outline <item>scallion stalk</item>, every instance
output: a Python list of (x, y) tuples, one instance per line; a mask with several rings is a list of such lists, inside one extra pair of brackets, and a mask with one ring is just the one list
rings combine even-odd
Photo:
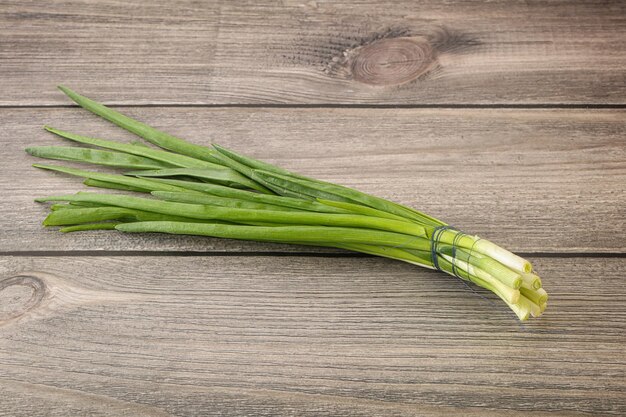
[(132, 233), (153, 232), (321, 246), (344, 249), (395, 259), (444, 272), (487, 289), (500, 297), (521, 320), (539, 316), (546, 310), (548, 297), (530, 262), (484, 239), (464, 233), (420, 211), (357, 190), (307, 177), (243, 155), (217, 145), (210, 148), (190, 143), (146, 125), (61, 86), (62, 91), (82, 107), (162, 148), (156, 149), (137, 141), (129, 144), (78, 135), (47, 127), (48, 131), (66, 139), (103, 149), (49, 146), (28, 148), (27, 152), (36, 157), (87, 163), (133, 170), (124, 174), (95, 172), (58, 166), (34, 164), (35, 167), (82, 177), (87, 186), (143, 193), (145, 197), (119, 194), (88, 193), (40, 198), (39, 202), (66, 202), (51, 204), (51, 211), (44, 221), (44, 226), (62, 226), (61, 232), (109, 230)]

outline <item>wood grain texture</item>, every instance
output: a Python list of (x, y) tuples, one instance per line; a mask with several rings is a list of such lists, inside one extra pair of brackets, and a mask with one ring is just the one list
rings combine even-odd
[[(626, 115), (626, 3), (606, 1), (341, 1), (50, 0), (0, 1), (0, 146), (0, 213), (0, 416), (202, 416), (206, 415), (313, 416), (581, 416), (626, 415)], [(127, 105), (123, 112), (194, 142), (207, 145), (214, 142), (292, 169), (408, 204), (527, 256), (538, 270), (551, 297), (544, 317), (521, 325), (501, 302), (448, 276), (394, 261), (306, 247), (192, 237), (95, 232), (64, 235), (40, 226), (46, 210), (32, 201), (36, 196), (84, 191), (80, 180), (30, 168), (35, 159), (22, 152), (26, 146), (64, 143), (40, 128), (45, 124), (85, 134), (129, 141), (134, 137), (75, 107), (53, 87), (62, 83), (105, 103)], [(171, 256), (189, 251), (206, 252), (200, 256)], [(142, 250), (157, 256), (135, 256)]]
[[(532, 258), (550, 294), (549, 309), (541, 319), (520, 325), (502, 303), (473, 294), (457, 279), (398, 262), (376, 258), (210, 256), (185, 258), (171, 257), (3, 257), (0, 261), (0, 306), (10, 302), (13, 307), (0, 313), (0, 387), (5, 394), (0, 406), (2, 416), (113, 415), (423, 415), (546, 415), (623, 415), (626, 411), (626, 315), (623, 259), (579, 258), (560, 259)], [(27, 301), (40, 294), (39, 301), (27, 307)]]
[(94, 1), (58, 0), (50, 2), (7, 0), (0, 3), (0, 105), (47, 105), (67, 103), (53, 89), (55, 84), (66, 83), (110, 103), (270, 104), (274, 103), (447, 104), (520, 104), (569, 103), (624, 104), (626, 53), (626, 10), (624, 2), (571, 1), (419, 1), (282, 1), (197, 2), (192, 0), (168, 1)]
[[(350, 186), (418, 208), (467, 231), (495, 241), (512, 250), (526, 252), (626, 252), (626, 148), (624, 140), (626, 113), (620, 110), (504, 110), (496, 112), (473, 109), (249, 109), (165, 108), (124, 108), (128, 114), (195, 142), (207, 145), (213, 142), (315, 177)], [(177, 236), (122, 235), (115, 232), (87, 232), (64, 235), (41, 227), (46, 208), (32, 201), (36, 197), (69, 193), (87, 189), (79, 179), (32, 168), (31, 163), (42, 161), (22, 152), (26, 146), (66, 143), (40, 128), (44, 124), (80, 133), (130, 141), (133, 136), (79, 109), (2, 109), (0, 114), (4, 122), (0, 140), (5, 149), (0, 186), (4, 194), (0, 203), (2, 236), (0, 240), (0, 251), (41, 250), (202, 250), (210, 251), (311, 250), (295, 247)]]

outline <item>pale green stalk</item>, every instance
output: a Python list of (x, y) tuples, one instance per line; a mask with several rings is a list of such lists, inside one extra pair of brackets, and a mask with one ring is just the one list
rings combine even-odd
[(453, 256), (478, 268), (489, 273), (491, 275), (495, 277), (504, 284), (514, 289), (519, 289), (522, 283), (522, 279), (519, 273), (513, 271), (494, 260), (476, 252), (468, 252), (465, 250), (457, 247), (456, 249), (450, 245), (438, 245), (437, 250), (441, 253), (445, 254), (449, 256)]
[(516, 304), (520, 297), (520, 291), (512, 288), (504, 284), (495, 277), (485, 271), (459, 259), (443, 254), (441, 255), (443, 258), (471, 276), (477, 277), (484, 282), (488, 283), (493, 291), (509, 304)]
[(542, 287), (542, 283), (540, 277), (535, 274), (531, 273), (523, 273), (521, 274), (522, 278), (522, 286), (529, 289), (538, 289)]
[(521, 294), (523, 295), (534, 303), (538, 305), (543, 304), (547, 302), (548, 296), (547, 292), (541, 288), (534, 290), (528, 289), (522, 286), (520, 289)]

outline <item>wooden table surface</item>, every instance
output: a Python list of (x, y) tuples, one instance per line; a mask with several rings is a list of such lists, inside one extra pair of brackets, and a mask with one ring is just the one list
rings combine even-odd
[[(0, 137), (3, 159), (0, 170), (0, 416), (409, 415), (429, 416), (620, 415), (626, 414), (626, 6), (624, 2), (570, 1), (228, 1), (4, 0), (0, 5)], [(523, 254), (535, 264), (552, 299), (544, 317), (521, 325), (504, 305), (448, 276), (390, 260), (325, 249), (190, 237), (89, 232), (65, 235), (40, 227), (46, 209), (32, 201), (37, 196), (74, 192), (82, 188), (80, 180), (33, 169), (25, 146), (59, 143), (40, 128), (45, 124), (90, 135), (129, 140), (131, 135), (79, 109), (54, 88), (62, 83), (153, 125), (202, 145), (216, 142), (300, 172), (381, 195), (415, 207)]]

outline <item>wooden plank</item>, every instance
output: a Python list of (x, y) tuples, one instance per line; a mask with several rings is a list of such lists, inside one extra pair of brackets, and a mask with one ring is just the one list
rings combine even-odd
[(568, 1), (538, 2), (496, 1), (392, 1), (280, 1), (199, 2), (191, 0), (170, 1), (60, 0), (47, 2), (8, 0), (0, 4), (0, 105), (41, 105), (64, 104), (68, 101), (54, 92), (55, 85), (62, 82), (110, 103), (189, 103), (198, 104), (253, 103), (297, 103), (422, 104), (426, 103), (515, 104), (573, 103), (624, 104), (626, 86), (623, 69), (626, 65), (626, 6), (624, 2)]
[(5, 395), (0, 407), (1, 415), (21, 416), (92, 415), (426, 415), (546, 415), (623, 415), (626, 411), (626, 321), (625, 259), (597, 258), (532, 258), (551, 296), (549, 309), (543, 317), (521, 326), (502, 303), (473, 294), (457, 279), (398, 262), (376, 258), (210, 256), (206, 257), (3, 257), (0, 261), (0, 386)]
[[(195, 142), (207, 145), (214, 142), (309, 175), (360, 189), (421, 209), (462, 229), (500, 243), (512, 250), (527, 252), (624, 252), (626, 239), (626, 149), (623, 136), (626, 124), (623, 110), (505, 110), (451, 109), (273, 109), (125, 108), (128, 114)], [(45, 215), (45, 207), (32, 201), (35, 197), (87, 190), (78, 179), (31, 168), (31, 163), (41, 161), (22, 152), (26, 146), (65, 143), (40, 128), (45, 123), (74, 132), (116, 139), (133, 139), (131, 135), (79, 109), (5, 109), (0, 112), (3, 122), (0, 141), (4, 146), (4, 173), (0, 178), (0, 188), (5, 191), (0, 204), (1, 251), (46, 250), (204, 250), (212, 251), (303, 250), (303, 248), (189, 237), (124, 235), (112, 232), (93, 232), (64, 235), (39, 226)]]

